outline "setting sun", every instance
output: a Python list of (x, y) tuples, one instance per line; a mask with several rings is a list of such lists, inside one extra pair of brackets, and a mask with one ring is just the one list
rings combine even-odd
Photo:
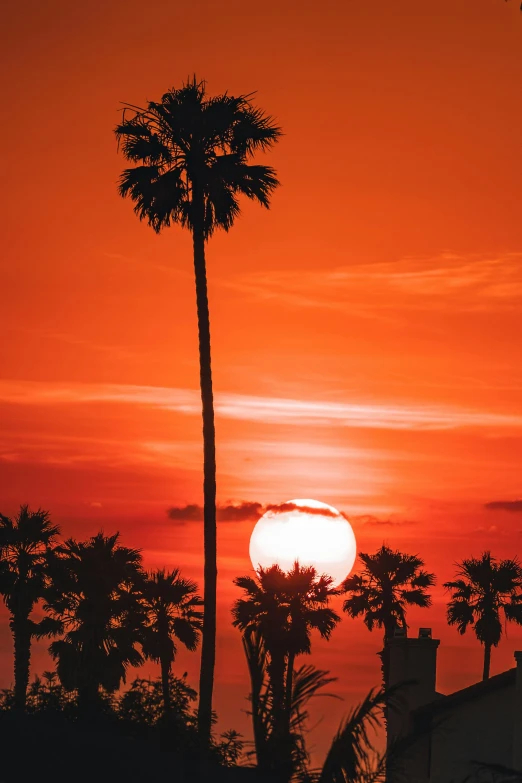
[(0, 673), (1, 783), (106, 783), (172, 779), (186, 783), (284, 783), (382, 780), (388, 783), (522, 783), (522, 143), (522, 0), (349, 0), (286, 2), (247, 3), (26, 0), (6, 3), (0, 31), (6, 113), (3, 129), (0, 381)]
[(330, 505), (311, 499), (295, 499), (270, 508), (258, 521), (252, 533), (250, 541), (250, 557), (254, 568), (268, 567), (276, 563), (287, 572), (297, 560), (301, 565), (313, 565), (319, 574), (327, 574), (333, 578), (334, 585), (339, 585), (352, 569), (356, 555), (356, 541), (351, 525), (339, 511)]

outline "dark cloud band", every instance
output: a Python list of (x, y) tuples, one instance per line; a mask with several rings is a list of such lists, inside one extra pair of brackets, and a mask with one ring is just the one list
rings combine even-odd
[[(244, 502), (218, 505), (217, 510), (217, 522), (238, 522), (249, 521), (256, 522), (265, 512), (269, 511), (278, 514), (299, 510), (305, 513), (322, 516), (334, 517), (338, 515), (329, 509), (301, 506), (294, 503), (271, 504), (265, 505), (258, 502), (242, 501)], [(203, 507), (197, 504), (188, 504), (184, 506), (173, 506), (166, 511), (169, 519), (180, 522), (203, 522)]]
[[(257, 521), (264, 512), (264, 508), (261, 503), (253, 502), (242, 502), (237, 504), (224, 504), (218, 506), (216, 516), (218, 522), (230, 522)], [(168, 518), (174, 521), (185, 522), (199, 522), (203, 521), (203, 510), (202, 506), (195, 504), (189, 504), (185, 506), (174, 506), (167, 510), (167, 514)]]
[(516, 499), (518, 500), (506, 501), (494, 501), (486, 503), (484, 507), (488, 510), (498, 510), (505, 511), (513, 513), (522, 513), (522, 499)]

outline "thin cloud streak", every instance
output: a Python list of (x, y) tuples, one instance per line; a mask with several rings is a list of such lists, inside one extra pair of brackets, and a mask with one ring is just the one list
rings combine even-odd
[[(464, 428), (522, 428), (522, 414), (504, 414), (449, 406), (402, 404), (365, 404), (325, 401), (316, 401), (226, 393), (216, 394), (216, 413), (225, 418), (269, 424), (308, 425), (397, 430), (448, 430)], [(129, 385), (103, 384), (70, 384), (15, 381), (1, 381), (0, 386), (0, 402), (12, 404), (37, 406), (102, 403), (132, 404), (189, 415), (200, 415), (200, 398), (197, 390)]]
[(436, 257), (424, 258), (405, 258), (395, 262), (361, 264), (318, 270), (273, 270), (248, 274), (221, 284), (262, 300), (279, 300), (296, 307), (342, 310), (352, 315), (376, 317), (390, 319), (400, 306), (400, 310), (421, 310), (456, 309), (469, 312), (480, 312), (492, 310), (513, 310), (518, 308), (522, 299), (522, 253), (505, 253), (485, 257), (476, 255), (463, 256), (447, 252)]

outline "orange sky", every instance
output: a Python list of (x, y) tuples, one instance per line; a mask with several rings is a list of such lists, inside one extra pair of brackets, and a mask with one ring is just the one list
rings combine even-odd
[[(522, 221), (519, 216), (522, 169), (522, 22), (517, 3), (498, 0), (378, 0), (245, 4), (118, 0), (79, 3), (27, 0), (4, 9), (2, 32), (4, 138), (1, 277), (3, 337), (0, 352), (0, 510), (12, 514), (21, 501), (49, 508), (67, 536), (120, 529), (125, 543), (143, 547), (147, 565), (180, 565), (187, 575), (201, 576), (201, 525), (168, 520), (166, 508), (201, 502), (201, 454), (195, 309), (189, 236), (174, 228), (157, 238), (117, 195), (115, 183), (123, 163), (112, 134), (120, 101), (143, 103), (194, 72), (208, 80), (209, 91), (257, 92), (256, 101), (279, 120), (286, 134), (268, 162), (277, 168), (282, 183), (269, 213), (248, 203), (233, 232), (213, 238), (208, 253), (217, 414), (219, 499), (267, 503), (308, 496), (336, 505), (353, 517), (359, 547), (374, 549), (383, 541), (423, 555), (442, 582), (452, 574), (452, 561), (490, 546), (499, 557), (521, 550), (522, 512), (484, 508), (487, 502), (516, 500), (522, 493), (522, 325)], [(217, 702), (223, 725), (248, 729), (243, 710), (248, 686), (239, 637), (228, 625), (233, 576), (248, 570), (248, 542), (253, 520), (220, 523), (220, 615)], [(317, 644), (314, 661), (333, 670), (345, 702), (319, 703), (313, 716), (329, 713), (311, 738), (320, 750), (352, 700), (378, 681), (378, 637), (346, 619), (329, 645)], [(442, 589), (437, 589), (433, 611), (411, 617), (413, 626), (430, 624), (441, 638), (439, 688), (449, 690), (473, 682), (480, 674), (480, 647), (444, 626)], [(513, 630), (493, 659), (494, 672), (510, 666), (513, 649), (522, 647), (522, 631)], [(11, 642), (4, 622), (0, 635), (1, 686), (11, 681)], [(177, 667), (187, 667), (196, 684), (197, 658), (182, 655)], [(35, 669), (48, 667), (43, 645), (35, 652)]]

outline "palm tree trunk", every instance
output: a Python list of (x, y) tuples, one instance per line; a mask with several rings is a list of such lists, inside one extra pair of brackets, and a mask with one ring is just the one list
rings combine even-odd
[(199, 216), (194, 220), (193, 243), (199, 340), (200, 382), (202, 405), (204, 459), (204, 481), (203, 485), (204, 505), (204, 611), (199, 691), (198, 722), (198, 733), (203, 747), (210, 747), (212, 716), (212, 702), (215, 660), (216, 630), (217, 551), (216, 506), (216, 478), (215, 433), (211, 361), (210, 328), (205, 259), (205, 240), (203, 226), (203, 211), (199, 209)]
[(161, 669), (162, 692), (164, 705), (164, 712), (166, 713), (170, 712), (171, 707), (170, 690), (169, 683), (170, 667), (170, 663), (167, 661), (162, 659), (160, 663)]
[(273, 724), (277, 729), (276, 733), (280, 732), (283, 722), (285, 695), (285, 668), (284, 655), (279, 651), (275, 652), (271, 651), (270, 662), (268, 666), (268, 670), (272, 694)]
[(281, 769), (281, 780), (285, 783), (292, 778), (293, 768), (291, 732), (292, 708), (293, 680), (295, 656), (294, 652), (289, 652), (288, 656), (286, 676), (285, 692), (284, 722), (281, 751), (283, 755)]
[(22, 711), (25, 710), (30, 664), (31, 636), (28, 617), (16, 618), (15, 616), (10, 622), (14, 643), (14, 677), (15, 681), (14, 690), (14, 698), (15, 708)]
[(290, 726), (292, 711), (292, 703), (293, 681), (295, 655), (292, 651), (288, 656), (285, 692), (285, 709), (286, 713), (285, 718), (286, 724), (285, 728), (289, 735), (290, 733)]
[(266, 655), (262, 648), (259, 635), (253, 629), (248, 629), (243, 636), (243, 646), (247, 661), (251, 683), (251, 701), (254, 741), (257, 763), (261, 776), (266, 773), (268, 768), (267, 747), (266, 714), (261, 694), (263, 689), (265, 677)]
[(281, 650), (272, 650), (270, 656), (270, 662), (268, 669), (272, 694), (272, 725), (270, 754), (271, 774), (271, 780), (275, 783), (285, 783), (289, 776), (288, 765), (288, 746), (289, 734), (287, 728), (286, 690), (285, 671), (285, 653)]
[(98, 685), (91, 682), (78, 687), (78, 711), (80, 719), (86, 722), (93, 722), (98, 718), (101, 706), (100, 701), (100, 694)]
[(483, 676), (483, 680), (489, 679), (490, 673), (491, 657), (491, 653), (492, 645), (489, 643), (485, 643), (484, 655)]
[(393, 637), (395, 625), (391, 622), (385, 624), (385, 631), (383, 639), (383, 648), (379, 655), (381, 659), (381, 670), (384, 689), (388, 688), (389, 682), (389, 674), (390, 676), (389, 668), (390, 660), (389, 642)]
[[(387, 690), (389, 686), (390, 674), (390, 657), (389, 640), (393, 637), (394, 627), (391, 621), (385, 628), (385, 632), (383, 640), (383, 648), (379, 655), (381, 659), (381, 670), (384, 690)], [(388, 716), (388, 705), (385, 703), (383, 710), (383, 719), (385, 734), (389, 742), (388, 727), (389, 723)], [(387, 767), (387, 772), (386, 779), (388, 779), (389, 771)]]

